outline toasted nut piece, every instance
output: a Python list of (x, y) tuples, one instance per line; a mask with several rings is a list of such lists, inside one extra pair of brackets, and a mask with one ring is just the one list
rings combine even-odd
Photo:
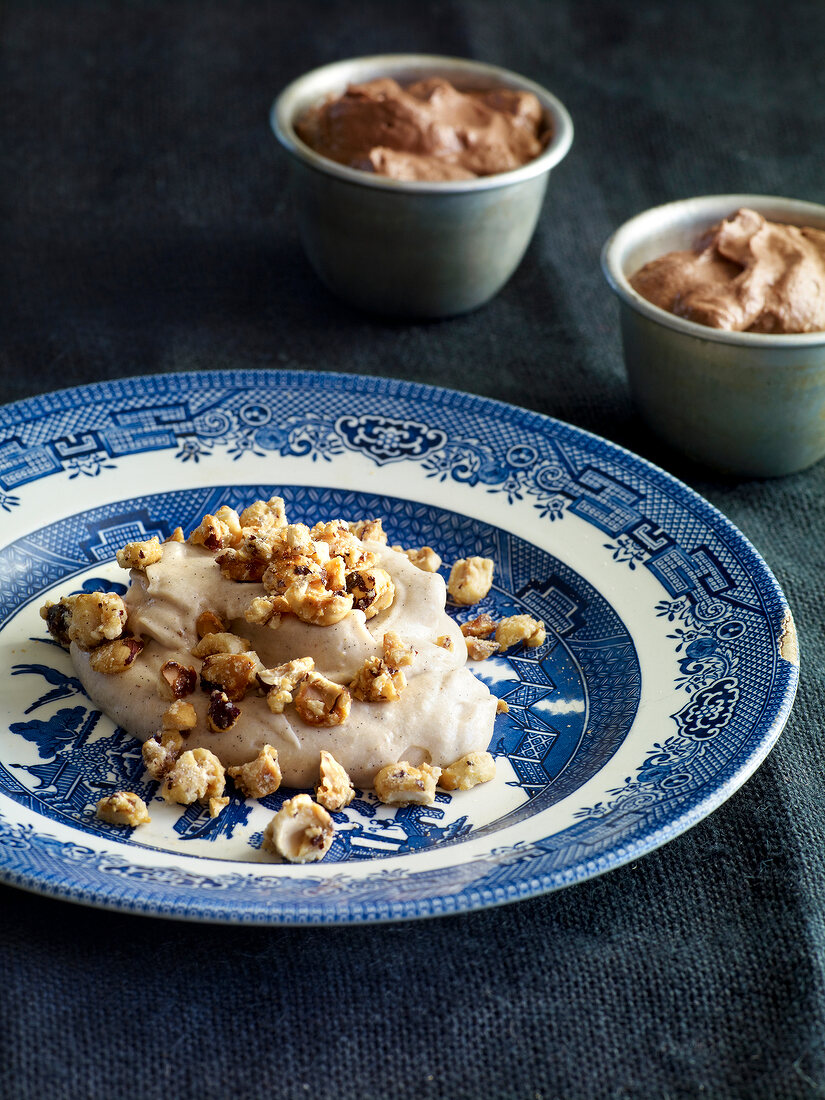
[(461, 632), (466, 637), (477, 637), (486, 638), (495, 631), (497, 624), (489, 614), (483, 613), (477, 617), (461, 625)]
[(163, 697), (174, 699), (180, 699), (194, 691), (197, 685), (197, 674), (194, 667), (183, 665), (171, 659), (164, 662), (159, 671), (159, 678), (160, 692)]
[(127, 610), (121, 597), (113, 593), (95, 592), (64, 597), (56, 604), (48, 602), (40, 609), (40, 615), (46, 621), (50, 634), (66, 648), (72, 640), (82, 649), (90, 650), (102, 642), (117, 639), (123, 632), (127, 617)]
[(317, 551), (325, 543), (329, 557), (342, 557), (348, 570), (375, 565), (377, 559), (373, 552), (366, 549), (358, 538), (351, 532), (347, 523), (339, 519), (317, 524), (312, 528), (311, 535)]
[(194, 729), (197, 723), (197, 715), (194, 707), (191, 703), (178, 698), (171, 703), (162, 718), (164, 730), (189, 730)]
[(112, 824), (134, 827), (151, 822), (146, 805), (138, 795), (132, 792), (118, 791), (97, 801), (96, 814), (97, 818)]
[(448, 651), (453, 651), (455, 647), (453, 639), (450, 635), (445, 634), (438, 637), (436, 640), (435, 644), (442, 648), (446, 649)]
[(207, 724), (212, 732), (219, 733), (231, 728), (237, 721), (241, 713), (240, 709), (230, 701), (225, 692), (216, 690), (211, 692), (207, 712)]
[(478, 556), (457, 560), (452, 567), (447, 586), (447, 591), (456, 604), (471, 605), (478, 602), (486, 596), (491, 588), (494, 569), (494, 563), (491, 559)]
[(387, 702), (396, 701), (408, 682), (402, 670), (389, 668), (382, 658), (375, 656), (366, 659), (349, 686), (353, 698), (368, 702)]
[(207, 801), (213, 798), (219, 798), (223, 795), (225, 784), (225, 776), (224, 769), (218, 757), (206, 748), (197, 748), (182, 753), (166, 775), (160, 789), (161, 796), (167, 801), (187, 805), (197, 801)]
[(175, 729), (165, 729), (142, 744), (142, 756), (145, 768), (154, 779), (160, 781), (172, 768), (183, 750), (184, 740), (180, 733)]
[(497, 701), (496, 710), (496, 714), (505, 714), (509, 713), (510, 708), (507, 702), (503, 699), (499, 698)]
[(232, 531), (229, 526), (215, 515), (207, 514), (203, 518), (199, 526), (192, 531), (187, 541), (192, 545), (201, 545), (213, 552), (217, 551), (231, 545), (233, 540)]
[(310, 657), (296, 659), (271, 669), (259, 669), (257, 673), (258, 682), (266, 692), (267, 705), (273, 713), (283, 713), (285, 706), (292, 702), (294, 689), (314, 670), (314, 660)]
[(256, 758), (242, 765), (230, 767), (226, 770), (241, 792), (247, 797), (261, 799), (276, 792), (281, 785), (282, 775), (278, 760), (278, 753), (271, 745), (266, 744)]
[(284, 592), (284, 597), (290, 609), (301, 621), (322, 626), (332, 625), (340, 621), (353, 609), (353, 597), (345, 593), (328, 591), (320, 577), (298, 577)]
[(454, 762), (442, 771), (437, 785), (446, 790), (469, 790), (477, 785), (492, 780), (495, 776), (495, 761), (491, 754), (485, 751), (468, 753)]
[(185, 541), (184, 533), (182, 527), (177, 526), (164, 542), (177, 542), (181, 543)]
[(429, 804), (434, 801), (436, 786), (442, 770), (438, 767), (423, 763), (419, 767), (415, 767), (405, 760), (386, 766), (379, 770), (374, 779), (374, 787), (376, 795), (381, 802), (394, 805)]
[(192, 655), (200, 658), (204, 658), (216, 654), (233, 654), (248, 653), (250, 649), (250, 644), (248, 640), (234, 634), (226, 632), (207, 634), (203, 636), (191, 651)]
[(242, 528), (237, 511), (226, 505), (222, 505), (215, 513), (215, 518), (226, 527), (229, 533), (229, 539), (234, 543), (241, 539), (242, 533)]
[(262, 847), (294, 863), (301, 863), (317, 861), (323, 858), (332, 843), (334, 832), (333, 823), (326, 810), (313, 801), (308, 794), (300, 794), (285, 802), (265, 828)]
[(387, 544), (387, 536), (383, 528), (382, 518), (371, 518), (371, 519), (349, 522), (347, 527), (357, 539)]
[(199, 615), (196, 621), (196, 630), (199, 640), (210, 634), (221, 634), (226, 632), (226, 625), (217, 614), (210, 610), (206, 610)]
[(347, 688), (328, 679), (313, 670), (300, 684), (294, 698), (295, 709), (302, 720), (311, 725), (329, 727), (342, 724), (349, 715), (351, 704), (351, 695)]
[(118, 565), (125, 569), (131, 569), (143, 571), (150, 565), (160, 561), (162, 556), (162, 548), (158, 537), (154, 536), (148, 540), (128, 543), (115, 554)]
[(499, 647), (498, 643), (491, 640), (470, 636), (465, 638), (468, 655), (469, 660), (480, 661), (485, 660), (498, 651)]
[(221, 797), (211, 797), (208, 802), (209, 815), (213, 818), (218, 816), (225, 807), (229, 804), (230, 800), (228, 796)]
[(280, 607), (285, 603), (280, 596), (274, 597), (258, 597), (254, 598), (244, 612), (244, 617), (247, 622), (258, 625), (266, 625), (273, 629), (277, 629), (281, 622), (281, 612)]
[(434, 573), (440, 569), (442, 564), (442, 559), (430, 546), (425, 546), (420, 548), (413, 548), (404, 551), (409, 560), (422, 571)]
[(266, 529), (285, 527), (287, 523), (284, 500), (280, 497), (274, 497), (267, 501), (259, 500), (254, 502), (242, 511), (240, 518), (242, 527), (254, 527)]
[(546, 632), (542, 621), (538, 621), (526, 614), (522, 614), (505, 618), (500, 621), (496, 629), (495, 638), (501, 649), (505, 650), (521, 643), (530, 648), (535, 648), (543, 644), (546, 639)]
[(343, 559), (339, 557), (332, 557), (327, 563), (324, 568), (324, 579), (325, 587), (331, 591), (341, 591), (345, 589), (347, 581), (346, 567)]
[(383, 648), (383, 659), (390, 668), (400, 668), (407, 667), (412, 664), (416, 652), (412, 646), (405, 643), (395, 631), (389, 631), (384, 634), (382, 642)]
[(253, 529), (244, 535), (236, 546), (222, 550), (216, 557), (223, 576), (234, 581), (246, 583), (252, 582), (256, 583), (261, 581), (270, 564), (272, 557), (272, 545)]
[(67, 649), (70, 647), (71, 640), (68, 633), (69, 626), (71, 622), (71, 613), (77, 596), (62, 597), (59, 602), (55, 603), (48, 601), (41, 607), (39, 612), (40, 616), (46, 623), (50, 635), (62, 646)]
[(320, 780), (315, 789), (316, 801), (326, 809), (332, 812), (339, 811), (346, 807), (354, 799), (355, 791), (348, 774), (341, 764), (327, 750), (320, 750)]
[(388, 571), (378, 565), (368, 568), (353, 570), (347, 575), (347, 591), (351, 594), (353, 607), (364, 612), (368, 620), (392, 604), (395, 593), (394, 583)]
[(141, 639), (130, 636), (125, 636), (113, 641), (98, 646), (90, 652), (89, 659), (90, 667), (96, 672), (108, 675), (118, 674), (127, 670), (144, 648), (144, 644)]
[(237, 702), (243, 699), (250, 687), (255, 681), (257, 669), (261, 666), (256, 655), (247, 653), (237, 654), (218, 653), (205, 657), (201, 668), (200, 681), (202, 690), (209, 692), (223, 691), (231, 701)]

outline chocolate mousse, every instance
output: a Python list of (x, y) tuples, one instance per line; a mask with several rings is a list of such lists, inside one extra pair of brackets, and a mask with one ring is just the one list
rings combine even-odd
[(717, 329), (773, 334), (786, 334), (825, 331), (825, 231), (770, 222), (753, 210), (744, 208), (710, 228), (691, 250), (670, 252), (646, 264), (630, 280), (631, 287), (653, 304), (683, 318)]
[(331, 98), (311, 110), (295, 125), (299, 137), (316, 152), (344, 165), (399, 180), (438, 181), (469, 179), (510, 171), (536, 158), (544, 150), (550, 135), (538, 98), (531, 93), (502, 87), (484, 91), (458, 91), (448, 80), (434, 76), (403, 87), (389, 77), (349, 86), (342, 96)]

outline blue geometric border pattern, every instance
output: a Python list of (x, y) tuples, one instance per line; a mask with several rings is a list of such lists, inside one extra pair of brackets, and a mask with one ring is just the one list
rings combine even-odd
[(195, 465), (207, 454), (238, 462), (244, 455), (297, 457), (322, 466), (355, 451), (377, 467), (414, 464), (425, 477), (529, 506), (539, 523), (552, 523), (568, 513), (588, 524), (615, 563), (651, 574), (662, 593), (652, 613), (669, 625), (685, 702), (672, 713), (673, 725), (634, 771), (601, 802), (582, 808), (574, 825), (541, 840), (488, 851), (465, 866), (417, 870), (417, 859), (359, 877), (339, 863), (336, 877), (224, 874), (137, 865), (125, 856), (60, 841), (5, 817), (0, 824), (5, 879), (62, 897), (191, 919), (288, 923), (391, 919), (465, 910), (558, 888), (631, 860), (683, 831), (726, 799), (762, 761), (786, 722), (798, 682), (798, 665), (781, 653), (779, 641), (792, 626), (786, 601), (770, 571), (747, 540), (710, 505), (672, 477), (604, 440), (537, 414), (466, 394), (390, 380), (308, 372), (219, 371), (105, 382), (0, 408), (0, 517), (25, 507), (26, 487), (42, 479), (94, 478), (136, 454), (162, 450), (176, 463)]

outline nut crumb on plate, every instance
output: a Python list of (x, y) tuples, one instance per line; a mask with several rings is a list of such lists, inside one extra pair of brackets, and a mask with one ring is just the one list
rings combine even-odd
[(327, 811), (315, 802), (308, 794), (302, 793), (285, 802), (265, 828), (262, 845), (265, 850), (276, 854), (293, 863), (313, 862), (322, 859), (331, 845), (334, 834), (334, 825)]
[(315, 790), (316, 801), (327, 810), (332, 812), (339, 811), (347, 806), (353, 800), (355, 792), (347, 772), (338, 762), (331, 753), (325, 750), (320, 750), (320, 780)]
[(473, 556), (468, 558), (460, 559), (453, 564), (447, 585), (447, 589), (454, 602), (461, 605), (471, 605), (477, 603), (485, 597), (491, 589), (494, 569), (494, 563), (491, 559), (478, 556)]
[(441, 768), (424, 763), (417, 767), (404, 760), (387, 766), (379, 770), (374, 779), (375, 792), (380, 801), (386, 804), (405, 805), (417, 804), (424, 805), (432, 803), (435, 797), (436, 785), (441, 774)]
[(244, 796), (259, 799), (265, 798), (279, 789), (282, 777), (277, 750), (267, 743), (254, 759), (244, 764), (227, 768), (227, 773)]
[(96, 807), (96, 817), (111, 824), (134, 827), (151, 822), (146, 804), (136, 793), (124, 791), (118, 791), (99, 800)]

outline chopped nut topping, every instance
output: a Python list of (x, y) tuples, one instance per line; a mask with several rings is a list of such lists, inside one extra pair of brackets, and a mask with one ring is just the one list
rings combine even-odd
[(207, 802), (213, 798), (219, 798), (223, 795), (225, 784), (225, 776), (224, 769), (218, 757), (206, 748), (183, 751), (166, 775), (159, 791), (166, 801), (187, 805), (199, 801)]
[(456, 561), (452, 567), (446, 589), (456, 604), (471, 605), (478, 602), (488, 594), (492, 585), (494, 562), (488, 558), (474, 556)]
[(294, 689), (314, 670), (314, 660), (310, 657), (296, 659), (271, 669), (259, 669), (257, 675), (258, 682), (266, 692), (267, 705), (273, 713), (282, 713), (286, 705), (292, 702)]
[(349, 686), (353, 698), (368, 702), (387, 702), (396, 701), (408, 682), (402, 670), (389, 668), (383, 659), (375, 656), (366, 659)]
[(203, 517), (199, 526), (192, 531), (187, 541), (192, 545), (201, 545), (210, 551), (215, 552), (227, 546), (231, 545), (232, 535), (230, 528), (214, 515), (208, 514)]
[(316, 801), (326, 809), (332, 812), (339, 811), (348, 806), (356, 794), (347, 772), (331, 753), (325, 750), (320, 750), (320, 780), (315, 789)]
[(391, 668), (395, 669), (411, 666), (416, 652), (412, 646), (405, 643), (395, 631), (387, 631), (383, 637), (383, 657), (386, 664)]
[(241, 537), (242, 531), (240, 520), (237, 512), (227, 505), (223, 505), (215, 512), (215, 518), (218, 522), (223, 524), (229, 532), (229, 538), (233, 543), (238, 541)]
[(334, 834), (334, 825), (326, 810), (313, 801), (308, 794), (300, 794), (285, 802), (266, 827), (263, 839), (263, 848), (280, 856), (293, 863), (304, 863), (321, 860), (331, 845)]
[(237, 702), (243, 699), (252, 684), (256, 682), (256, 673), (260, 665), (257, 655), (246, 653), (218, 653), (206, 656), (201, 667), (200, 680), (202, 690), (209, 692), (220, 691), (225, 692), (229, 700)]
[(118, 674), (127, 670), (144, 648), (143, 640), (129, 636), (125, 636), (116, 640), (98, 646), (90, 652), (89, 659), (90, 667), (96, 672), (108, 675)]
[(287, 523), (284, 500), (280, 497), (274, 497), (267, 501), (259, 500), (254, 502), (241, 512), (240, 521), (242, 527), (253, 527), (267, 529), (286, 527)]
[(225, 549), (218, 553), (216, 559), (223, 575), (229, 579), (244, 583), (261, 581), (271, 562), (273, 549), (272, 544), (261, 530), (253, 528), (246, 530), (237, 546)]
[(213, 634), (221, 634), (226, 632), (226, 626), (220, 618), (213, 611), (207, 610), (199, 615), (196, 621), (196, 631), (199, 639), (203, 639), (206, 635)]
[(96, 814), (98, 818), (111, 824), (134, 827), (151, 822), (146, 805), (138, 795), (132, 792), (118, 791), (97, 801)]
[(219, 733), (231, 728), (237, 721), (241, 713), (240, 709), (232, 703), (224, 692), (216, 690), (211, 692), (207, 712), (207, 723), (212, 732)]
[(491, 640), (470, 636), (465, 638), (468, 655), (469, 660), (480, 661), (485, 660), (498, 651), (499, 647), (498, 643)]
[(373, 518), (348, 523), (348, 529), (359, 539), (363, 541), (369, 541), (387, 544), (387, 536), (384, 530), (381, 518)]
[(294, 698), (295, 709), (302, 720), (313, 726), (334, 726), (342, 724), (349, 715), (351, 704), (351, 695), (347, 688), (313, 671), (300, 684)]
[(489, 614), (483, 613), (477, 617), (461, 625), (461, 631), (463, 635), (467, 636), (486, 638), (496, 630), (496, 623)]
[(148, 540), (128, 543), (115, 554), (118, 565), (125, 569), (144, 570), (150, 565), (160, 561), (162, 556), (162, 548), (158, 537), (155, 536)]
[(353, 607), (353, 597), (343, 592), (331, 592), (325, 587), (322, 577), (298, 577), (284, 592), (284, 597), (291, 611), (302, 621), (321, 626), (333, 625), (345, 617)]
[(546, 639), (546, 632), (542, 621), (537, 621), (527, 614), (522, 614), (505, 618), (500, 621), (496, 629), (495, 638), (501, 649), (505, 650), (522, 643), (529, 648), (535, 648), (543, 644)]
[(242, 765), (230, 767), (226, 770), (241, 792), (247, 797), (261, 799), (276, 792), (281, 785), (282, 775), (278, 760), (278, 752), (267, 743), (256, 758)]
[(180, 699), (194, 692), (197, 685), (197, 674), (194, 668), (190, 666), (185, 666), (171, 659), (164, 662), (159, 671), (160, 692), (163, 697), (174, 699)]
[(405, 550), (404, 553), (413, 564), (423, 571), (427, 572), (436, 573), (441, 568), (442, 560), (440, 556), (429, 546)]
[(385, 568), (374, 566), (368, 568), (353, 570), (347, 575), (347, 591), (351, 594), (353, 607), (364, 612), (368, 620), (392, 604), (395, 593), (394, 582)]
[(258, 597), (254, 598), (244, 612), (244, 617), (247, 622), (258, 625), (267, 625), (273, 629), (277, 629), (281, 622), (281, 603), (282, 597)]
[(415, 767), (405, 760), (386, 766), (379, 770), (374, 779), (374, 787), (376, 795), (381, 802), (394, 805), (429, 804), (434, 801), (436, 786), (441, 773), (441, 768), (424, 763), (419, 767)]
[(193, 730), (197, 724), (197, 714), (192, 704), (181, 699), (173, 701), (163, 715), (163, 724), (164, 730)]
[(45, 620), (50, 633), (66, 649), (73, 640), (81, 649), (90, 650), (104, 641), (111, 641), (121, 636), (126, 623), (127, 610), (121, 597), (113, 593), (95, 592), (63, 597), (56, 605), (48, 601), (40, 610), (40, 616)]
[(453, 651), (455, 647), (453, 639), (451, 636), (445, 634), (438, 637), (435, 643), (436, 645), (449, 651)]
[(63, 597), (58, 603), (48, 601), (40, 608), (39, 615), (45, 621), (50, 635), (62, 646), (68, 650), (71, 640), (68, 633), (68, 629), (71, 622), (71, 609), (77, 598), (76, 596)]
[(496, 714), (504, 714), (509, 713), (510, 708), (507, 702), (503, 699), (499, 698), (496, 705)]
[(489, 752), (471, 752), (461, 757), (442, 771), (437, 785), (446, 790), (469, 790), (477, 785), (492, 780), (495, 776), (495, 760)]
[(183, 750), (184, 740), (180, 733), (175, 729), (165, 729), (142, 744), (142, 756), (145, 768), (154, 779), (159, 781), (164, 778), (174, 765)]
[(235, 654), (248, 653), (250, 649), (250, 644), (248, 640), (231, 633), (223, 632), (205, 634), (191, 651), (193, 656), (203, 658), (218, 654)]

